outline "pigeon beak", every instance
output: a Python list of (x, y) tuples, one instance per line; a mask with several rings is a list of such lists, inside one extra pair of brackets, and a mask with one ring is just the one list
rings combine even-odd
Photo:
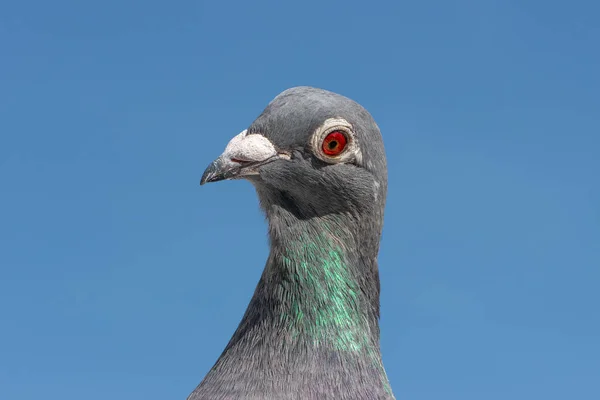
[(237, 179), (259, 174), (258, 167), (279, 159), (285, 158), (285, 154), (279, 154), (271, 142), (266, 138), (259, 134), (249, 134), (244, 130), (230, 141), (223, 153), (206, 168), (200, 181), (200, 185), (207, 183), (231, 179)]

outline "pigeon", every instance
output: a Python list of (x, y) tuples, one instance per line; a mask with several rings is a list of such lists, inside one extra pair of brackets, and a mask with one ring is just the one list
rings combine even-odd
[(206, 168), (199, 184), (234, 179), (246, 179), (252, 183), (267, 219), (270, 252), (262, 275), (240, 324), (216, 363), (187, 399), (194, 400), (272, 399), (277, 400), (363, 400), (394, 399), (380, 353), (380, 286), (377, 257), (379, 250), (387, 188), (387, 170), (385, 152), (380, 130), (369, 112), (355, 101), (333, 92), (311, 87), (294, 87), (284, 91), (274, 98), (250, 126), (230, 140), (222, 154)]

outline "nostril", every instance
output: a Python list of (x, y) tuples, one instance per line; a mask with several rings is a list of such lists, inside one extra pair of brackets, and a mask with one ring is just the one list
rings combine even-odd
[(290, 152), (284, 151), (280, 151), (282, 152), (278, 152), (278, 154), (279, 158), (289, 160), (292, 158), (292, 154)]

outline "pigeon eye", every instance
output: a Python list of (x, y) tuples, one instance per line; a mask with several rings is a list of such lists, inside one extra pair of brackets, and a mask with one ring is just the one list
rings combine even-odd
[(340, 118), (329, 118), (322, 123), (313, 133), (310, 140), (310, 149), (314, 156), (327, 164), (348, 163), (360, 163), (361, 154), (352, 125), (344, 119)]
[(333, 131), (328, 134), (325, 138), (322, 143), (322, 150), (325, 155), (330, 156), (336, 156), (343, 152), (346, 147), (347, 143), (347, 139), (344, 133), (340, 131)]

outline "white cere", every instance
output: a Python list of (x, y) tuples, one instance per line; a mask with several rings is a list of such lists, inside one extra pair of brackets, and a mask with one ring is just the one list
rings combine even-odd
[(247, 130), (245, 130), (230, 140), (223, 154), (226, 158), (247, 161), (262, 161), (277, 154), (276, 149), (270, 141), (262, 135), (258, 134), (247, 135)]

